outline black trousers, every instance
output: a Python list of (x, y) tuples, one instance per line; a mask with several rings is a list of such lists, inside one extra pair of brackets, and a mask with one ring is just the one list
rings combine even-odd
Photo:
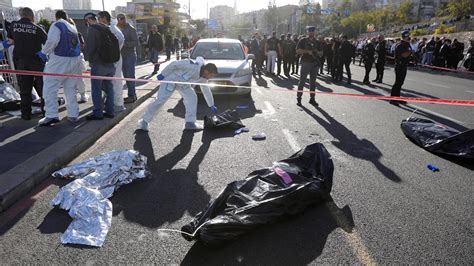
[(324, 63), (327, 58), (323, 56), (322, 58), (321, 56), (321, 64), (319, 69), (319, 73), (322, 74), (323, 74)]
[(369, 82), (369, 75), (372, 68), (373, 62), (372, 60), (366, 60), (364, 61), (365, 71), (365, 76), (363, 82)]
[(385, 61), (384, 60), (380, 60), (376, 62), (376, 71), (377, 75), (376, 80), (380, 82), (382, 82), (383, 78), (384, 70)]
[(326, 57), (327, 68), (327, 72), (328, 74), (331, 73), (332, 66), (333, 64), (333, 60), (332, 56), (330, 57)]
[[(21, 75), (17, 75), (18, 84), (20, 88), (21, 104), (21, 110), (22, 116), (31, 116), (32, 106), (32, 90), (34, 86), (38, 94), (41, 98), (41, 107), (43, 111), (43, 102), (44, 102), (42, 97), (43, 93), (43, 80), (42, 76)], [(44, 70), (44, 64), (40, 58), (15, 58), (14, 60), (15, 68), (18, 70), (23, 70), (43, 72)]]
[(342, 60), (342, 65), (340, 66), (339, 79), (340, 80), (342, 80), (343, 74), (343, 69), (342, 71), (343, 65), (346, 71), (348, 82), (351, 82), (351, 72), (350, 68), (351, 58), (347, 58)]
[(293, 62), (292, 67), (292, 72), (296, 74), (298, 74), (299, 62), (300, 56), (296, 56), (296, 57)]
[(400, 65), (396, 64), (395, 67), (395, 73), (396, 77), (394, 85), (392, 86), (391, 95), (392, 96), (400, 96), (401, 89), (403, 85), (404, 81), (406, 77), (407, 71), (407, 66), (405, 65)]
[(283, 61), (282, 57), (280, 57), (278, 56), (276, 61), (278, 62), (276, 62), (277, 66), (277, 75), (280, 75), (281, 73), (281, 69)]
[(293, 63), (291, 59), (288, 58), (287, 60), (286, 57), (283, 61), (283, 66), (284, 74), (288, 76), (290, 75), (290, 69)]

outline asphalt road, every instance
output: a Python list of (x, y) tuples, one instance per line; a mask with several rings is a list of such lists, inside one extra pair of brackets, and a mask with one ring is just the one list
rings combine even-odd
[[(183, 133), (184, 107), (178, 93), (173, 95), (153, 121), (150, 133), (136, 132), (136, 123), (149, 99), (75, 161), (116, 149), (136, 149), (148, 157), (152, 178), (121, 187), (112, 198), (114, 218), (104, 246), (100, 248), (60, 245), (60, 236), (71, 220), (65, 211), (53, 209), (49, 204), (64, 181), (50, 179), (34, 192), (0, 216), (0, 257), (2, 262), (11, 263), (103, 264), (107, 263), (206, 264), (284, 265), (354, 263), (473, 264), (473, 163), (440, 157), (425, 151), (406, 139), (400, 128), (400, 122), (417, 110), (414, 115), (429, 118), (460, 129), (474, 127), (474, 108), (419, 103), (398, 107), (379, 100), (317, 95), (318, 109), (308, 104), (308, 95), (304, 96), (303, 107), (296, 106), (295, 93), (297, 80), (264, 77), (255, 79), (252, 98), (218, 97), (216, 103), (220, 110), (247, 104), (249, 108), (238, 110), (244, 123), (252, 132), (239, 135), (215, 132)], [(297, 216), (272, 225), (265, 226), (235, 241), (219, 247), (206, 247), (198, 243), (188, 242), (176, 233), (157, 231), (164, 228), (180, 229), (230, 182), (241, 179), (254, 170), (271, 165), (273, 161), (286, 158), (302, 147), (315, 142), (323, 143), (331, 154), (335, 167), (332, 194), (333, 201), (316, 206)], [(409, 71), (404, 92), (406, 96), (470, 99), (474, 98), (472, 80), (434, 73)], [(354, 85), (332, 84), (326, 76), (318, 80), (318, 90), (387, 95), (394, 80), (393, 68), (386, 69), (385, 85), (377, 86), (362, 86), (363, 68), (352, 65)], [(252, 141), (251, 134), (262, 131), (268, 136), (265, 141)], [(199, 119), (209, 112), (202, 100), (197, 110)], [(441, 172), (434, 173), (425, 168), (428, 163), (437, 165)]]

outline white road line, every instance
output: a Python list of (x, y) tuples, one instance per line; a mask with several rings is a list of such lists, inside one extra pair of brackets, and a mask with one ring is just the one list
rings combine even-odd
[(263, 92), (258, 88), (253, 88), (258, 94), (263, 95)]
[(455, 119), (441, 114), (418, 106), (417, 105), (409, 104), (411, 107), (422, 111), (429, 114), (445, 119), (461, 125), (462, 125), (465, 123)]
[(424, 83), (429, 85), (436, 86), (444, 88), (452, 88), (449, 86), (447, 86), (434, 83), (428, 82), (424, 82)]
[[(343, 230), (343, 235), (348, 243), (354, 251), (356, 256), (362, 264), (367, 265), (375, 265), (377, 264), (370, 254), (367, 248), (361, 238), (359, 234), (354, 227), (350, 233), (346, 232), (346, 230)], [(345, 229), (350, 223), (345, 215), (340, 213), (341, 212), (335, 203), (331, 201), (326, 203), (326, 205), (337, 224), (344, 229)], [(296, 139), (291, 133), (288, 129), (281, 129), (287, 141), (295, 153), (301, 149)]]
[(293, 150), (295, 152), (299, 151), (301, 149), (297, 142), (295, 138), (290, 132), (288, 129), (282, 129), (282, 131), (286, 139), (290, 146)]
[(266, 101), (264, 101), (265, 106), (266, 104), (267, 111), (267, 115), (272, 115), (276, 113), (275, 109), (274, 108), (271, 104), (270, 102)]
[(465, 92), (472, 93), (474, 94), (474, 91), (467, 91)]

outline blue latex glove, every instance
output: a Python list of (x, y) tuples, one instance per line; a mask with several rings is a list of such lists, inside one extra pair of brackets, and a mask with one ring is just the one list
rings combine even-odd
[(37, 56), (41, 58), (44, 62), (47, 62), (48, 60), (47, 56), (41, 51), (40, 51), (36, 53)]
[(160, 74), (157, 76), (157, 80), (161, 81), (162, 80), (165, 78), (162, 74)]
[(218, 108), (214, 105), (210, 107), (212, 113), (217, 113), (218, 112)]
[(2, 44), (4, 48), (5, 49), (9, 48), (11, 45), (9, 41), (8, 40), (4, 40), (3, 42), (2, 40)]

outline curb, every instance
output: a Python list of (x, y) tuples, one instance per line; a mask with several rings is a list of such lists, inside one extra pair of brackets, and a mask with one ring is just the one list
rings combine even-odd
[(133, 103), (128, 105), (126, 110), (116, 115), (113, 119), (107, 120), (95, 121), (84, 123), (77, 130), (45, 149), (30, 158), (19, 165), (0, 175), (0, 213), (5, 211), (9, 207), (24, 196), (26, 195), (38, 185), (51, 176), (51, 173), (63, 167), (89, 148), (103, 135), (121, 121), (137, 107), (147, 100), (157, 91), (159, 87), (152, 84), (146, 86), (141, 90), (150, 90)]

